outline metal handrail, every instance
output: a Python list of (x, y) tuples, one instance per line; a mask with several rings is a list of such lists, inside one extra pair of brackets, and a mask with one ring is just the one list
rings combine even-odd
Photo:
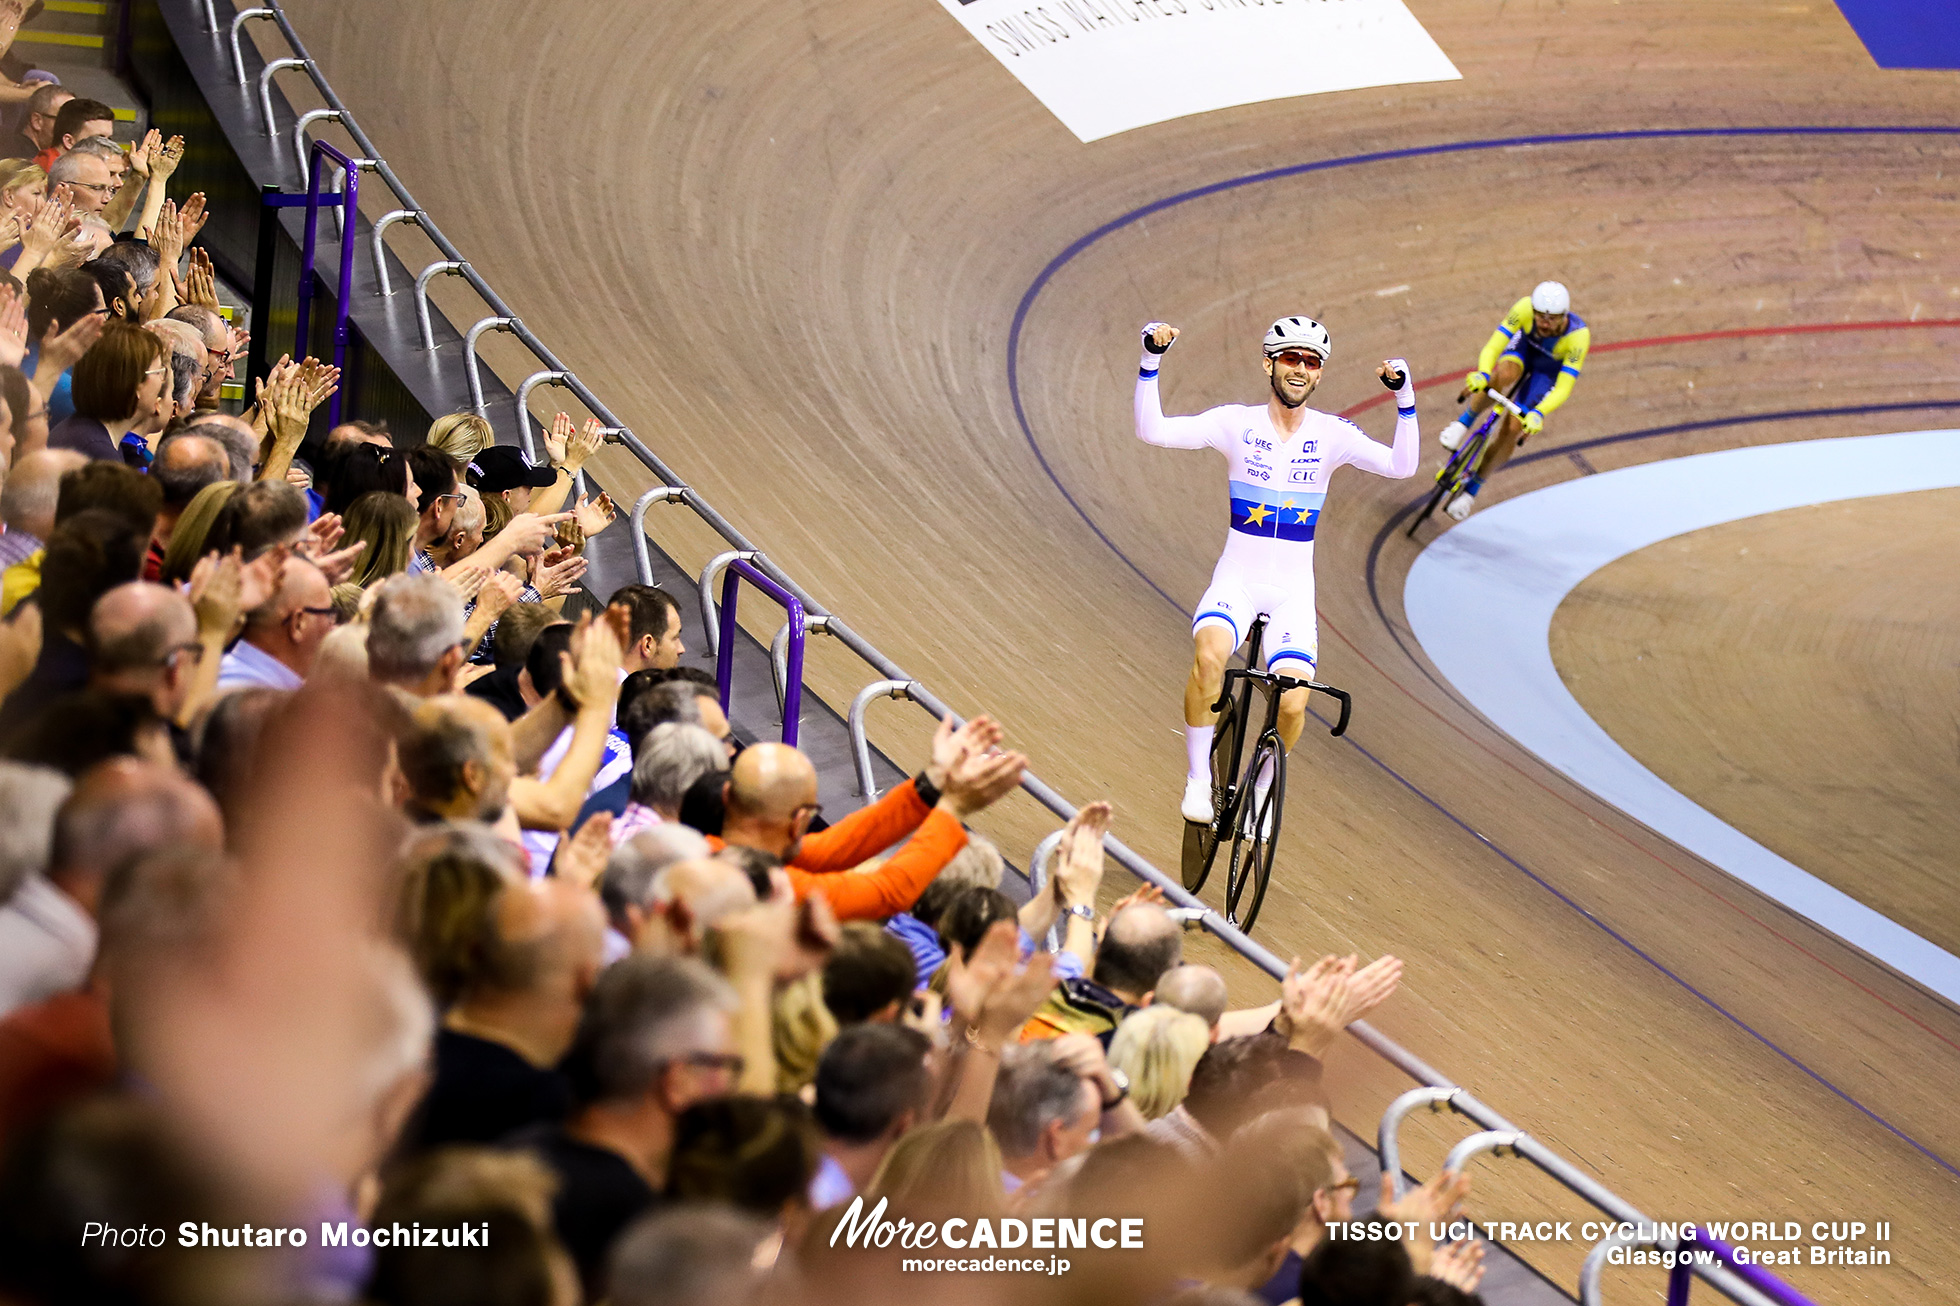
[(383, 297), (391, 297), (394, 292), (388, 267), (387, 253), (383, 238), (388, 228), (394, 224), (406, 222), (421, 226), (422, 215), (416, 211), (407, 209), (394, 209), (378, 218), (371, 228), (372, 261), (377, 282), (377, 293)]
[(305, 132), (307, 127), (318, 121), (339, 121), (342, 116), (341, 111), (333, 109), (314, 109), (300, 115), (296, 121), (292, 131), (294, 156), (297, 174), (303, 182), (308, 177), (308, 153)]
[(645, 517), (650, 506), (655, 503), (685, 501), (688, 491), (686, 486), (655, 486), (639, 497), (631, 511), (630, 520), (638, 574), (643, 584), (652, 584), (652, 568), (648, 539), (645, 529)]
[[(787, 647), (791, 636), (790, 623), (786, 621), (780, 626), (771, 642), (770, 657), (772, 676), (779, 713), (784, 712), (789, 678), (787, 658)], [(830, 619), (826, 616), (806, 616), (803, 621), (803, 633), (807, 635), (827, 632)]]
[(520, 383), (515, 393), (514, 408), (520, 440), (525, 453), (532, 461), (536, 461), (536, 452), (528, 406), (529, 395), (538, 385), (547, 384), (563, 387), (572, 379), (572, 373), (562, 370), (542, 370), (533, 373)]
[(1648, 1245), (1648, 1241), (1624, 1234), (1616, 1229), (1595, 1243), (1582, 1264), (1578, 1287), (1581, 1306), (1601, 1306), (1600, 1281), (1610, 1253), (1617, 1247), (1635, 1247)]
[[(242, 86), (249, 83), (244, 69), (241, 42), (241, 31), (244, 24), (254, 19), (277, 17), (272, 8), (256, 7), (238, 11), (230, 24), (230, 49), (236, 84)], [(214, 17), (212, 21), (212, 30), (216, 30)], [(208, 13), (211, 0), (206, 0)]]
[(878, 793), (873, 773), (868, 739), (865, 728), (865, 715), (870, 703), (880, 697), (906, 699), (911, 697), (912, 682), (893, 679), (883, 679), (870, 683), (854, 697), (847, 714), (847, 726), (858, 785), (857, 791), (868, 805), (877, 799)]
[(1394, 1198), (1400, 1199), (1406, 1193), (1399, 1149), (1399, 1129), (1406, 1116), (1416, 1109), (1425, 1107), (1433, 1111), (1455, 1106), (1455, 1099), (1462, 1090), (1453, 1085), (1433, 1083), (1406, 1091), (1391, 1102), (1384, 1112), (1377, 1132), (1377, 1151), (1383, 1173), (1390, 1176)]
[[(720, 623), (712, 588), (715, 581), (726, 567), (739, 560), (759, 564), (766, 562), (759, 551), (751, 549), (735, 549), (722, 552), (708, 562), (700, 575), (698, 585), (703, 629), (707, 639), (710, 655), (719, 659), (721, 646)], [(652, 583), (650, 563), (642, 568), (642, 582)], [(694, 506), (698, 501), (690, 499), (690, 506)]]
[(277, 131), (271, 101), (271, 81), (278, 72), (293, 68), (311, 68), (310, 59), (288, 57), (267, 62), (262, 69), (258, 81), (258, 95), (265, 126), (265, 136), (276, 137)]
[[(493, 314), (479, 320), (469, 328), (464, 337), (464, 363), (472, 410), (478, 417), (487, 419), (486, 406), (476, 353), (478, 340), (487, 330), (513, 331), (518, 320), (512, 315)], [(464, 275), (468, 277), (468, 269), (464, 268)]]
[(424, 353), (432, 353), (435, 348), (428, 293), (428, 282), (438, 275), (466, 275), (468, 264), (461, 259), (443, 259), (431, 263), (419, 273), (415, 283), (414, 296), (420, 339)]
[[(549, 370), (568, 371), (560, 359), (519, 320), (513, 310), (434, 223), (385, 160), (315, 64), (285, 11), (275, 1), (267, 7), (296, 59), (269, 61), (260, 75), (260, 99), (269, 134), (273, 134), (270, 79), (280, 68), (304, 67), (326, 105), (341, 112), (341, 123), (404, 208), (424, 214), (419, 224), (444, 258), (417, 278), (425, 353), (435, 349), (427, 313), (426, 280), (437, 268), (463, 276), (506, 328)], [(766, 578), (796, 600), (806, 615), (830, 616), (829, 633), (882, 676), (907, 683), (907, 696), (938, 720), (953, 715), (943, 702), (816, 601), (705, 500), (690, 492), (678, 498), (731, 547), (710, 564), (702, 579), (704, 615), (714, 612), (709, 572), (732, 565)], [(1198, 924), (1276, 980), (1284, 977), (1286, 965), (1117, 839), (1105, 837), (1107, 853), (1134, 876), (1163, 890), (1170, 902), (1199, 913)], [(1448, 1091), (1450, 1106), (1489, 1129), (1515, 1129), (1501, 1115), (1447, 1079), (1427, 1063), (1362, 1021), (1348, 1026), (1348, 1034), (1420, 1084)], [(627, 427), (597, 395), (573, 376), (566, 384), (587, 409), (616, 430), (639, 461), (669, 488), (687, 483)], [(1532, 1140), (1535, 1164), (1592, 1204), (1623, 1219), (1637, 1212), (1628, 1204)], [(1736, 1300), (1752, 1304), (1769, 1301), (1723, 1266), (1713, 1275), (1698, 1266), (1696, 1273)], [(1077, 809), (1032, 773), (1025, 773), (1021, 788), (1065, 821)], [(721, 626), (711, 620), (705, 624), (711, 646), (732, 652), (733, 613), (725, 621), (730, 640), (720, 641)], [(482, 411), (473, 347), (465, 350), (466, 366)], [(215, 10), (206, 0), (207, 30), (216, 32)], [(1805, 1301), (1786, 1288), (1785, 1306)]]
[[(1030, 901), (1039, 899), (1047, 887), (1049, 866), (1066, 830), (1065, 827), (1052, 832), (1038, 842), (1029, 859), (1027, 875)], [(1064, 941), (1063, 920), (1059, 915), (1050, 926), (1045, 939), (1045, 947), (1048, 952), (1060, 954)]]
[(800, 601), (785, 587), (772, 580), (749, 560), (736, 558), (729, 561), (725, 575), (720, 616), (721, 628), (716, 672), (721, 706), (725, 714), (730, 713), (737, 608), (741, 581), (746, 580), (784, 606), (788, 615), (788, 637), (786, 683), (780, 740), (793, 748), (798, 740), (806, 633), (806, 614)]

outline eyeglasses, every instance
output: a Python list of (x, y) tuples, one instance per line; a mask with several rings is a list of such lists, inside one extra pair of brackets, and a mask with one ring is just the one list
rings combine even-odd
[(332, 618), (337, 618), (337, 610), (331, 606), (319, 607), (303, 606), (294, 610), (291, 615), (297, 616), (302, 615), (322, 616)]
[(1289, 350), (1274, 356), (1275, 361), (1291, 366), (1304, 367), (1313, 370), (1320, 370), (1324, 361), (1317, 355), (1303, 351)]
[(71, 181), (66, 183), (72, 187), (86, 189), (97, 192), (112, 192), (118, 188), (118, 184), (114, 181), (107, 183), (88, 183), (77, 181)]
[(464, 502), (466, 498), (465, 494), (461, 492), (453, 492), (434, 496), (434, 501), (449, 500), (453, 500), (460, 504)]
[(190, 641), (173, 647), (166, 651), (158, 663), (159, 666), (171, 667), (184, 655), (189, 655), (189, 660), (193, 663), (201, 662), (204, 650), (202, 643), (197, 641)]
[(1351, 1194), (1358, 1193), (1362, 1181), (1359, 1177), (1352, 1175), (1341, 1181), (1327, 1185), (1321, 1190), (1330, 1194), (1344, 1192)]
[(745, 1058), (739, 1054), (706, 1052), (701, 1051), (687, 1053), (673, 1059), (667, 1064), (682, 1064), (702, 1069), (724, 1070), (738, 1078), (746, 1065)]

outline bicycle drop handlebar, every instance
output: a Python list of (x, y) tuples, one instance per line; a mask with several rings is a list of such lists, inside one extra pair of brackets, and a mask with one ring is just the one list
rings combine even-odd
[(1336, 699), (1340, 705), (1338, 719), (1329, 732), (1332, 737), (1341, 737), (1347, 729), (1351, 715), (1352, 701), (1349, 692), (1316, 681), (1240, 668), (1230, 668), (1226, 672), (1218, 701), (1210, 707), (1213, 712), (1222, 712), (1229, 703), (1234, 682), (1241, 679), (1256, 681), (1275, 688), (1282, 693), (1294, 689), (1304, 689), (1325, 694)]

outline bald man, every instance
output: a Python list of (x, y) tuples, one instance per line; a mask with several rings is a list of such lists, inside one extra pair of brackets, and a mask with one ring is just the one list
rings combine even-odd
[(286, 560), (278, 593), (247, 616), (243, 637), (224, 655), (217, 684), (220, 690), (260, 686), (289, 690), (299, 688), (311, 672), (322, 642), (337, 627), (330, 587), (323, 572), (309, 560), (295, 555)]
[(758, 904), (755, 888), (748, 875), (731, 861), (717, 857), (680, 860), (656, 874), (651, 891), (652, 900), (645, 925), (635, 939), (635, 946), (654, 951), (698, 955), (708, 930), (727, 915)]
[(436, 1041), (434, 1080), (405, 1139), (409, 1152), (447, 1143), (490, 1143), (533, 1123), (562, 1120), (572, 1106), (568, 1083), (554, 1068), (569, 1047), (602, 965), (604, 916), (596, 895), (568, 881), (552, 878), (509, 885), (499, 892), (493, 912), (493, 935), (461, 997), (448, 1013)]
[(1218, 1041), (1220, 1021), (1229, 1004), (1226, 984), (1221, 975), (1211, 967), (1199, 964), (1182, 964), (1171, 969), (1158, 981), (1154, 993), (1154, 1004), (1170, 1006), (1185, 1012), (1198, 1015), (1205, 1020), (1210, 1029), (1212, 1041)]
[(220, 412), (200, 413), (188, 430), (214, 439), (226, 449), (230, 465), (229, 478), (247, 484), (253, 481), (261, 438), (249, 423), (238, 417)]
[(237, 337), (219, 312), (203, 305), (181, 305), (166, 316), (166, 320), (185, 323), (198, 332), (207, 354), (207, 368), (193, 404), (200, 413), (215, 414), (220, 406), (222, 384), (233, 374), (233, 361), (238, 351)]
[(57, 813), (47, 875), (28, 877), (0, 913), (0, 1012), (79, 985), (86, 976), (98, 941), (95, 920), (103, 888), (111, 873), (128, 861), (168, 846), (221, 850), (224, 831), (217, 805), (203, 789), (176, 772), (129, 756), (103, 762), (83, 773)]
[(192, 689), (195, 671), (202, 652), (195, 611), (187, 598), (171, 587), (137, 580), (109, 589), (92, 607), (89, 624), (90, 687), (104, 692), (146, 696), (161, 719), (176, 721)]
[(144, 580), (160, 580), (163, 559), (176, 524), (193, 498), (205, 488), (230, 476), (229, 453), (221, 443), (207, 435), (179, 432), (166, 437), (158, 447), (148, 474), (163, 487), (163, 504), (156, 520), (144, 566)]
[[(944, 771), (944, 783), (929, 805), (919, 786), (932, 787), (931, 769), (815, 836), (808, 829), (820, 811), (815, 768), (799, 750), (779, 743), (753, 745), (737, 757), (726, 784), (724, 830), (711, 844), (753, 849), (784, 863), (799, 900), (817, 892), (826, 898), (838, 920), (881, 920), (909, 908), (937, 874), (967, 843), (963, 822), (1013, 788), (1026, 764), (1022, 755), (966, 753)], [(906, 845), (875, 870), (852, 870), (909, 834)]]
[(1181, 962), (1182, 930), (1161, 905), (1134, 902), (1113, 914), (1097, 951), (1091, 975), (1064, 980), (1023, 1027), (1019, 1037), (1024, 1043), (1078, 1033), (1094, 1034), (1106, 1048), (1116, 1028), (1129, 1013), (1150, 1003), (1161, 979)]

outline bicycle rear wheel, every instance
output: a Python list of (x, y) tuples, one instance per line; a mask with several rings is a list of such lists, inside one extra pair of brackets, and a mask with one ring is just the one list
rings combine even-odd
[(1411, 523), (1405, 533), (1412, 539), (1416, 531), (1440, 507), (1444, 505), (1467, 483), (1471, 471), (1481, 459), (1496, 414), (1494, 409), (1463, 442), (1436, 475), (1436, 485), (1423, 509)]
[[(1260, 738), (1247, 773), (1248, 791), (1239, 807), (1233, 831), (1233, 846), (1228, 863), (1225, 905), (1226, 920), (1248, 933), (1256, 920), (1269, 885), (1283, 814), (1286, 760), (1276, 734), (1269, 732)], [(1274, 778), (1262, 797), (1252, 783), (1270, 759)]]
[(1216, 724), (1210, 756), (1214, 820), (1207, 826), (1186, 821), (1181, 869), (1182, 886), (1195, 894), (1207, 880), (1218, 850), (1218, 833), (1227, 810), (1227, 798), (1237, 777), (1231, 774), (1232, 761), (1240, 754), (1239, 737), (1241, 718), (1235, 698), (1228, 701)]

